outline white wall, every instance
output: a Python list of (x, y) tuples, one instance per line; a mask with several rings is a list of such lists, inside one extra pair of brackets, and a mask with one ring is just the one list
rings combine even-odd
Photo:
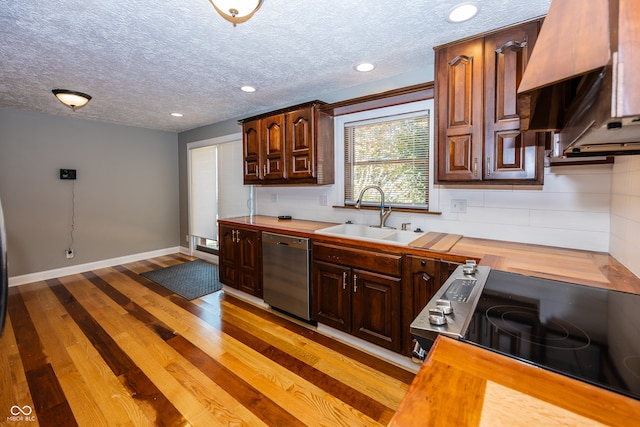
[(636, 275), (640, 277), (640, 156), (621, 156), (617, 157), (613, 168), (612, 183), (610, 253)]

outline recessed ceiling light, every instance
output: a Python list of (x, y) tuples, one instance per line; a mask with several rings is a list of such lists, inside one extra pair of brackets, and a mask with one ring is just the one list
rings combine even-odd
[(174, 112), (170, 114), (172, 115), (170, 116), (177, 117), (183, 117), (183, 114), (181, 113)]
[(367, 72), (372, 71), (375, 67), (375, 65), (371, 63), (364, 62), (357, 65), (356, 65), (355, 69), (360, 72)]
[(246, 85), (239, 88), (243, 91), (249, 93), (255, 92), (256, 90), (256, 88), (252, 86)]
[(454, 6), (448, 11), (447, 18), (448, 21), (454, 23), (458, 23), (466, 21), (470, 19), (476, 15), (478, 11), (478, 5), (472, 2), (465, 2)]

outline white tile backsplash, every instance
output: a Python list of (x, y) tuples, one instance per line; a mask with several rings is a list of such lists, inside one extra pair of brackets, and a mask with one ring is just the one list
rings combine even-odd
[[(443, 212), (439, 215), (393, 212), (386, 223), (399, 228), (403, 222), (410, 222), (412, 230), (418, 227), (424, 230), (457, 233), (470, 237), (486, 238), (598, 251), (609, 252), (610, 238), (610, 217), (612, 174), (613, 165), (595, 165), (591, 166), (562, 166), (545, 169), (545, 186), (488, 185), (474, 186), (437, 186), (430, 195)], [(375, 225), (379, 220), (378, 211), (359, 211), (352, 209), (332, 208), (343, 203), (342, 186), (330, 185), (318, 187), (256, 187), (256, 213), (264, 215), (290, 215), (296, 218), (340, 223), (350, 220), (356, 223)], [(467, 200), (467, 214), (450, 212), (452, 199)], [(328, 206), (323, 206), (321, 195), (327, 198)], [(640, 167), (636, 167), (636, 176), (640, 174)], [(277, 202), (273, 201), (273, 194), (277, 194)]]
[(630, 156), (617, 156), (613, 169), (612, 182), (611, 222), (610, 235), (610, 253), (618, 260), (633, 272), (636, 276), (640, 276), (640, 154)]

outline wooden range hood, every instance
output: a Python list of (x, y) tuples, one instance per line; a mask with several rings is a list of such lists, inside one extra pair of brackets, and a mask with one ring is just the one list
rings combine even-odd
[[(560, 131), (565, 147), (583, 155), (597, 145), (602, 145), (597, 151), (625, 151), (616, 154), (638, 154), (640, 144), (632, 146), (628, 143), (640, 142), (640, 79), (637, 72), (640, 67), (640, 8), (633, 4), (638, 0), (553, 0), (522, 79), (518, 91), (523, 130), (539, 130)], [(588, 144), (591, 148), (581, 148)]]

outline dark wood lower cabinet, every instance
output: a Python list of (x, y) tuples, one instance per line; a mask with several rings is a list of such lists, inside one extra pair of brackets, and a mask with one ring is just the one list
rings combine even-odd
[(314, 320), (394, 351), (400, 352), (402, 335), (400, 330), (401, 308), (401, 255), (377, 252), (337, 245), (318, 243), (313, 246), (314, 259), (313, 264), (313, 316)]
[(222, 283), (257, 297), (262, 297), (261, 262), (261, 244), (260, 231), (235, 227), (219, 225), (219, 275)]
[(459, 264), (429, 258), (410, 255), (405, 255), (403, 263), (403, 279), (402, 302), (403, 311), (402, 322), (402, 338), (403, 344), (402, 353), (406, 355), (411, 355), (413, 350), (413, 338), (410, 332), (410, 324), (430, 300)]
[(313, 266), (313, 302), (314, 320), (332, 327), (339, 330), (347, 332), (351, 332), (351, 287), (348, 285), (351, 272), (351, 268), (320, 261), (314, 261)]
[(318, 242), (313, 244), (313, 317), (315, 321), (345, 332), (401, 354), (411, 356), (413, 349), (413, 338), (410, 332), (410, 324), (459, 264), (423, 257), (398, 253), (378, 252), (362, 248)]
[(353, 283), (352, 318), (352, 334), (368, 341), (397, 352), (400, 348), (401, 340), (400, 322), (401, 316), (400, 295), (401, 279), (361, 270), (353, 270), (351, 279)]

